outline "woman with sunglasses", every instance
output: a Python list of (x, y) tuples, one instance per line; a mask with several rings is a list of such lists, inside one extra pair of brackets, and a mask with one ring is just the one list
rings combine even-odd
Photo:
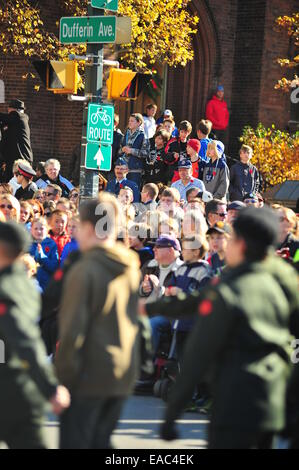
[(69, 199), (72, 203), (76, 205), (77, 209), (79, 206), (79, 198), (80, 192), (79, 187), (77, 187), (71, 190), (69, 195)]
[(0, 209), (4, 215), (7, 221), (8, 220), (12, 220), (18, 222), (19, 222), (20, 218), (20, 204), (18, 200), (13, 196), (10, 194), (6, 194), (4, 195), (0, 195)]

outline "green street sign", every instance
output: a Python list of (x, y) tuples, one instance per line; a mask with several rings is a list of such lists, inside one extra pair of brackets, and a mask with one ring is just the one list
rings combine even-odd
[(90, 169), (104, 171), (111, 171), (112, 155), (112, 146), (107, 146), (90, 143), (87, 143), (86, 149), (85, 162), (85, 168)]
[(116, 40), (116, 16), (95, 16), (93, 17), (63, 17), (60, 21), (60, 42), (64, 44), (95, 43), (114, 43)]
[(87, 141), (93, 143), (97, 143), (109, 145), (112, 145), (113, 141), (114, 125), (114, 106), (110, 105), (89, 104), (88, 107), (87, 135)]
[(117, 11), (118, 9), (118, 0), (91, 0), (91, 6), (95, 8), (105, 9), (113, 11)]

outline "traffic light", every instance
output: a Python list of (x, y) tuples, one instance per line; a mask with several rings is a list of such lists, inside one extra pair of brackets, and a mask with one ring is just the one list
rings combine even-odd
[(78, 72), (78, 66), (77, 62), (73, 61), (34, 61), (33, 64), (42, 81), (46, 87), (47, 90), (52, 92), (56, 94), (76, 94), (77, 92), (78, 84), (81, 78)]
[(124, 69), (111, 68), (110, 71), (109, 77), (107, 80), (108, 95), (108, 99), (121, 100), (127, 101), (128, 100), (136, 100), (138, 96), (148, 84), (152, 78), (152, 73), (146, 73), (144, 74)]

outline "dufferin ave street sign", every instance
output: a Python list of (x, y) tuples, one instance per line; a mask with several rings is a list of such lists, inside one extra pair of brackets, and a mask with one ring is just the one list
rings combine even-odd
[(78, 43), (114, 43), (116, 40), (116, 16), (95, 16), (93, 17), (65, 17), (60, 19), (60, 42), (65, 44)]

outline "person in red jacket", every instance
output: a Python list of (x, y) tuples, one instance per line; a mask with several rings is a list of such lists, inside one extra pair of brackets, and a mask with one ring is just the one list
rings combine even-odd
[(66, 212), (58, 210), (55, 210), (51, 215), (49, 222), (50, 229), (49, 234), (50, 238), (55, 241), (58, 250), (59, 260), (60, 261), (63, 249), (64, 249), (65, 245), (71, 241), (70, 236), (66, 232), (67, 225), (68, 221), (68, 216)]
[(206, 118), (212, 122), (213, 126), (213, 130), (217, 137), (217, 139), (225, 143), (226, 137), (226, 133), (229, 121), (229, 113), (226, 101), (224, 101), (224, 90), (223, 86), (218, 86), (216, 93), (213, 97), (208, 103), (206, 109)]

